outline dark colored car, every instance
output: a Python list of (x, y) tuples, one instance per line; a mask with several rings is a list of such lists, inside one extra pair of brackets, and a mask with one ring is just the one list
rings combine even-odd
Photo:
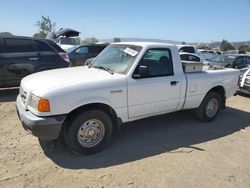
[(30, 74), (41, 71), (52, 69), (68, 67), (69, 65), (69, 61), (68, 54), (64, 51), (57, 45), (53, 42), (49, 40), (29, 37), (19, 37), (1, 37), (0, 40), (0, 88), (7, 87), (14, 87), (19, 86), (22, 78)]
[(69, 57), (70, 60), (73, 66), (78, 66), (85, 65), (85, 61), (88, 59), (95, 57), (103, 50), (109, 45), (107, 44), (93, 44), (89, 45), (81, 45), (71, 48), (68, 50), (67, 50)]
[(240, 69), (248, 67), (250, 67), (250, 56), (245, 55), (233, 54), (222, 54), (224, 55), (219, 55), (212, 58), (208, 60), (208, 64), (211, 65), (217, 65), (232, 68)]
[(242, 73), (240, 79), (241, 79), (240, 84), (239, 91), (240, 93), (244, 93), (250, 95), (250, 69), (244, 69), (246, 70), (242, 70)]

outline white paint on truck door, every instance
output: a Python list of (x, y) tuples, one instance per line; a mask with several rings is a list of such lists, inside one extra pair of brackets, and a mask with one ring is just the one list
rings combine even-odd
[[(169, 49), (165, 48), (148, 49), (140, 61), (138, 65), (147, 66), (149, 70), (149, 74), (147, 77), (134, 79), (132, 78), (128, 80), (128, 98), (129, 118), (133, 119), (142, 116), (146, 116), (150, 114), (158, 114), (166, 112), (176, 111), (179, 103), (181, 90), (181, 83), (179, 79), (173, 73), (173, 66), (171, 54)], [(136, 67), (134, 74), (139, 70)]]

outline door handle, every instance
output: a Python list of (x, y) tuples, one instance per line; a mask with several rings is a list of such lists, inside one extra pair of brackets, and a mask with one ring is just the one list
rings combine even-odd
[(178, 84), (180, 82), (178, 81), (171, 81), (170, 83), (172, 86)]
[(34, 61), (40, 59), (36, 57), (33, 58), (29, 58), (30, 61)]

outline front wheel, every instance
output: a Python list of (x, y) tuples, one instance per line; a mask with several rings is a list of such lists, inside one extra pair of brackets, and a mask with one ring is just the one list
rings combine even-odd
[(69, 126), (68, 128), (64, 134), (65, 141), (69, 148), (73, 151), (78, 153), (87, 154), (91, 154), (95, 153), (99, 151), (107, 144), (108, 144), (111, 139), (112, 133), (112, 122), (110, 118), (107, 114), (102, 111), (98, 110), (92, 110), (90, 111), (83, 112), (72, 118), (73, 119), (69, 122)]
[(221, 98), (219, 94), (215, 92), (209, 92), (205, 97), (200, 105), (196, 110), (196, 115), (199, 120), (206, 122), (210, 122), (214, 120), (218, 115), (220, 111), (221, 107)]

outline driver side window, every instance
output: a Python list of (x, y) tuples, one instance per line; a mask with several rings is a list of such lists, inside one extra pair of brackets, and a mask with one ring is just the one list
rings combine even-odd
[(168, 76), (173, 75), (173, 66), (171, 53), (169, 49), (165, 48), (159, 48), (155, 49), (150, 49), (146, 51), (146, 52), (140, 61), (136, 70), (135, 69), (135, 74), (138, 74), (138, 70), (139, 66), (146, 66), (148, 69), (149, 74), (145, 77), (153, 77)]

